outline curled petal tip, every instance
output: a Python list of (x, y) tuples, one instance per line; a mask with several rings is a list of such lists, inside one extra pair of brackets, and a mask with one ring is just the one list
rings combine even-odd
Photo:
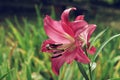
[(84, 20), (84, 15), (80, 15), (78, 16), (77, 16), (75, 20)]
[(75, 9), (77, 8), (74, 7), (64, 10), (61, 16), (62, 21), (67, 23), (68, 21), (69, 23), (68, 17), (71, 10), (77, 10)]
[(77, 8), (73, 7), (70, 9), (77, 10), (75, 9)]
[(98, 25), (93, 24), (93, 26), (97, 27), (96, 26)]
[(65, 11), (69, 10), (67, 11), (76, 10), (77, 10), (76, 7), (72, 7), (65, 10)]
[(45, 19), (49, 19), (50, 17), (51, 16), (46, 15), (44, 19), (45, 21)]
[(95, 28), (98, 26), (95, 24), (90, 25)]

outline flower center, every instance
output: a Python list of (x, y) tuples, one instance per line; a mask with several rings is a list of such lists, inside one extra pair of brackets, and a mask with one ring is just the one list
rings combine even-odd
[(49, 44), (45, 47), (49, 50), (52, 50), (53, 53), (52, 58), (56, 58), (60, 56), (62, 56), (63, 52), (65, 52), (67, 50), (71, 51), (75, 49), (75, 44), (73, 43), (69, 43), (71, 44)]
[(75, 39), (73, 37), (66, 33), (65, 36), (66, 39), (67, 37), (68, 41), (69, 39), (71, 43), (75, 42)]
[(53, 55), (52, 58), (56, 58), (60, 56), (62, 56), (62, 54), (60, 53), (64, 52), (64, 49), (57, 48), (59, 47), (63, 45), (64, 44), (48, 44), (47, 46), (46, 44), (46, 48), (49, 50), (52, 50), (53, 51)]
[(84, 40), (83, 41), (82, 37), (79, 36), (77, 39), (70, 36), (71, 35), (65, 34), (65, 36), (69, 41), (70, 39), (70, 43), (66, 44), (56, 44), (58, 43), (53, 44), (49, 44), (45, 47), (49, 50), (52, 50), (53, 54), (52, 58), (56, 58), (60, 56), (62, 56), (62, 54), (66, 51), (70, 51), (70, 52), (74, 50), (76, 47), (80, 47), (81, 46), (81, 42), (82, 44)]
[(78, 39), (79, 44), (81, 44), (82, 48), (86, 43), (86, 41), (83, 36), (79, 35), (77, 41)]

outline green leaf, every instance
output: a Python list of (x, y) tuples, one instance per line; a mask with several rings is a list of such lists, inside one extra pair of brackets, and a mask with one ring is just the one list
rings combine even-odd
[(120, 56), (116, 56), (113, 60), (113, 63), (115, 63), (120, 60)]
[(37, 17), (38, 25), (41, 26), (42, 24), (42, 20), (40, 12), (40, 10), (42, 6), (42, 5), (39, 6), (35, 5), (35, 9)]
[(115, 35), (111, 37), (100, 46), (97, 50), (95, 54), (95, 56), (93, 60), (95, 61), (97, 57), (101, 51), (105, 46), (105, 45), (115, 38), (120, 36), (120, 34), (116, 34), (118, 35)]
[(21, 33), (24, 33), (23, 27), (21, 26), (18, 20), (17, 16), (15, 16), (14, 19), (16, 26)]
[(102, 34), (106, 32), (105, 31), (109, 28), (107, 28), (105, 29), (98, 34), (91, 42), (90, 49), (92, 46), (98, 38), (102, 35), (104, 35)]
[(2, 80), (14, 70), (15, 69), (12, 69), (0, 77), (0, 80)]
[(27, 80), (32, 80), (31, 73), (31, 67), (28, 65), (26, 65), (27, 67), (26, 71), (27, 69), (26, 73), (27, 71), (26, 75), (27, 73)]
[(11, 21), (7, 19), (6, 20), (7, 24), (8, 24), (12, 31), (12, 32), (18, 41), (21, 47), (25, 49), (25, 45), (23, 39), (23, 37), (17, 29), (16, 27), (15, 29), (15, 27)]
[(112, 79), (107, 79), (110, 80), (120, 80), (120, 78), (110, 78)]
[(55, 11), (53, 6), (52, 5), (51, 16), (54, 20), (56, 17)]
[(88, 76), (85, 71), (85, 70), (82, 65), (81, 63), (77, 62), (79, 69), (83, 76), (86, 80), (89, 80)]

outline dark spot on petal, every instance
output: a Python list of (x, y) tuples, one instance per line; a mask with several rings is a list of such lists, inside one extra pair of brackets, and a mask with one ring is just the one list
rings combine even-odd
[(62, 56), (62, 54), (58, 54), (60, 55), (52, 56), (52, 58), (59, 58), (57, 57)]
[(64, 52), (64, 48), (63, 50), (59, 50), (54, 52), (53, 54), (56, 54)]
[(52, 48), (58, 48), (56, 47), (63, 45), (61, 44), (50, 44), (48, 45)]

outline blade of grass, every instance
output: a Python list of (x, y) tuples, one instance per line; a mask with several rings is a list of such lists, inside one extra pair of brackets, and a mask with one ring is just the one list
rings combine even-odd
[(10, 20), (6, 19), (6, 21), (11, 29), (12, 29), (12, 31), (14, 35), (18, 41), (21, 47), (25, 48), (25, 43), (24, 45), (23, 37), (15, 27)]
[(31, 73), (31, 69), (29, 65), (27, 65), (27, 70), (26, 68), (27, 72), (26, 70), (27, 74), (26, 72), (27, 76), (27, 80), (32, 80)]
[(67, 66), (67, 67), (65, 71), (64, 78), (60, 80), (72, 80), (72, 74), (73, 76), (72, 72), (73, 74), (73, 68), (74, 70), (73, 65), (74, 64), (68, 65)]
[(113, 78), (111, 79), (107, 79), (110, 80), (120, 80), (120, 78)]
[(85, 71), (85, 70), (82, 65), (81, 63), (77, 62), (78, 66), (79, 69), (83, 76), (86, 80), (89, 80), (88, 76)]
[(95, 54), (95, 56), (93, 60), (95, 61), (97, 57), (101, 51), (105, 46), (105, 45), (115, 38), (120, 36), (120, 34), (116, 34), (118, 35), (115, 35), (110, 38), (101, 45), (103, 46), (100, 46), (97, 50)]
[(40, 9), (37, 5), (35, 5), (35, 9), (37, 17), (37, 20), (40, 27), (42, 24), (41, 20), (42, 22), (42, 20), (41, 16), (40, 11), (39, 11), (42, 6), (43, 5), (40, 5)]
[(0, 77), (0, 80), (2, 80), (14, 70), (15, 69), (12, 69)]
[(93, 44), (94, 44), (96, 40), (106, 32), (108, 28), (105, 29), (98, 34), (92, 41), (90, 47), (91, 48)]
[(16, 26), (22, 34), (23, 32), (24, 34), (23, 28), (20, 24), (16, 16), (15, 15), (14, 19)]
[(52, 8), (51, 12), (51, 16), (54, 20), (56, 17), (55, 11), (53, 6), (50, 8)]

